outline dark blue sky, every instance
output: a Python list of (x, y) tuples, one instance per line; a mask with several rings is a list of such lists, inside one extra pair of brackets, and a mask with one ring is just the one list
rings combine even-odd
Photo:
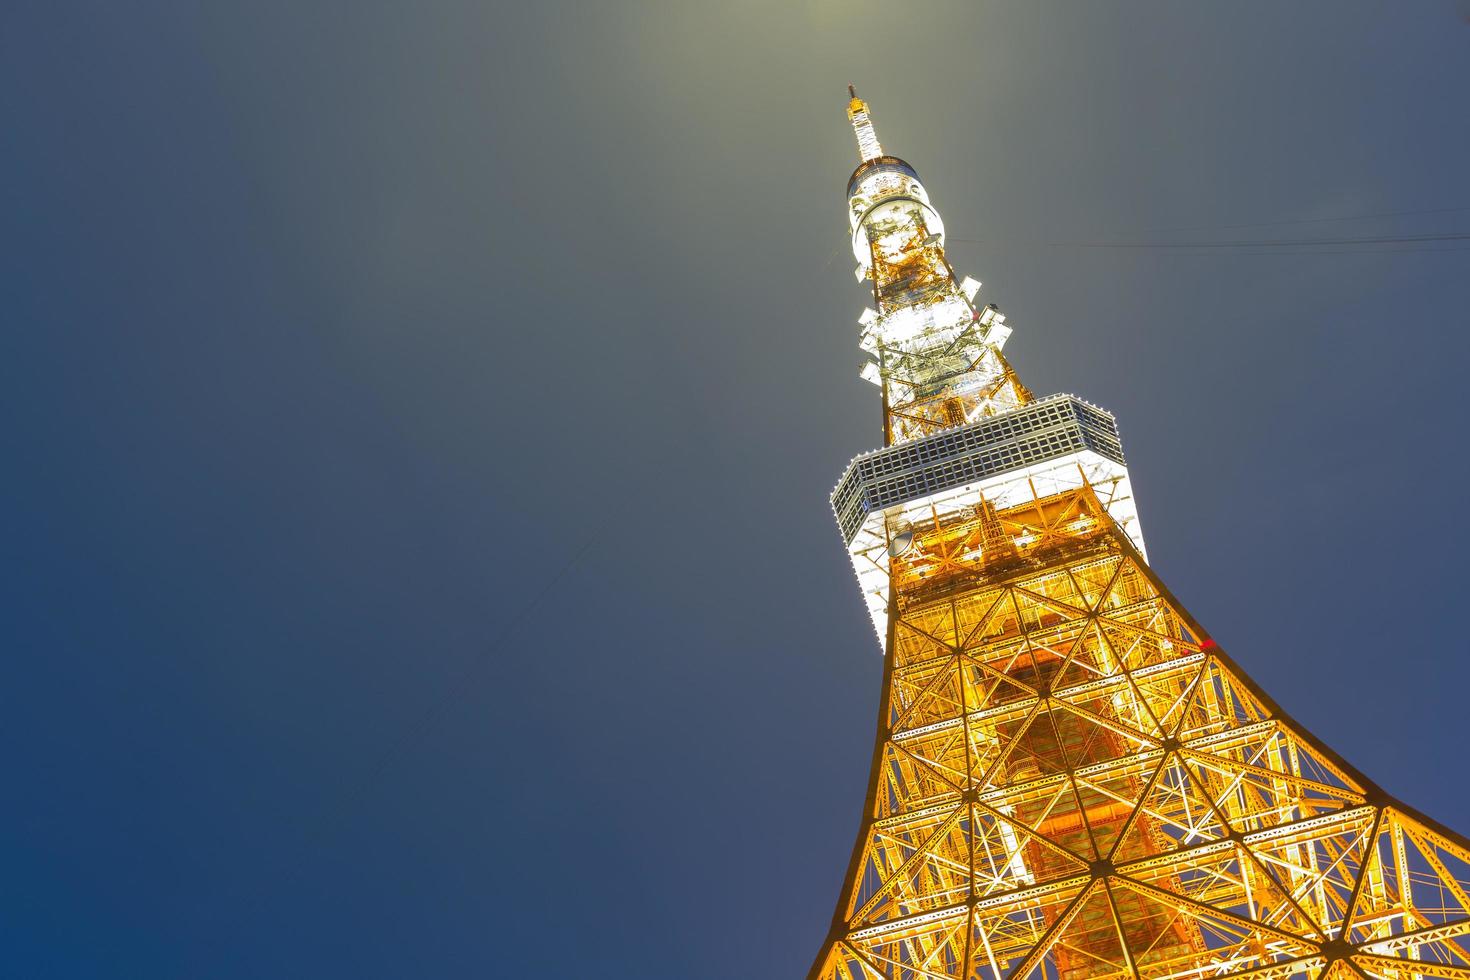
[(870, 99), (884, 145), (918, 167), (955, 240), (950, 255), (1017, 328), (1007, 352), (1036, 392), (1073, 391), (1118, 414), (1155, 566), (1227, 649), (1298, 718), (1389, 789), (1454, 827), (1470, 830), (1461, 728), (1470, 664), (1463, 625), (1470, 252), (1385, 247), (1211, 251), (1057, 247), (1054, 242), (1396, 235), (1470, 231), (1470, 25), (1461, 2), (989, 5), (293, 3), (9, 3), (0, 18), (0, 226), (3, 230), (5, 679), (0, 744), (0, 975), (22, 977), (627, 977), (696, 980), (800, 975), (824, 933), (857, 824), (881, 664), (825, 499), (843, 464), (879, 440), (877, 396), (857, 375), (856, 317), (866, 301), (844, 253), (843, 184), (856, 159), (842, 109), (848, 80)]

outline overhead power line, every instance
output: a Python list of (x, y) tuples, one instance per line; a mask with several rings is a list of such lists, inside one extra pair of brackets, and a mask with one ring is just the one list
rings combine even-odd
[[(1436, 243), (1470, 242), (1470, 232), (1452, 232), (1426, 235), (1389, 235), (1319, 238), (1230, 240), (1220, 241), (1199, 240), (1083, 241), (1022, 242), (952, 238), (948, 241), (992, 246), (1097, 249), (1152, 249), (1181, 251), (1222, 250), (1326, 249), (1325, 254), (1343, 254), (1376, 251), (1460, 251), (1454, 247), (1435, 247)], [(1404, 249), (1388, 247), (1400, 245), (1421, 247)]]
[[(1314, 237), (1309, 238), (1191, 239), (1183, 240), (1153, 237), (1140, 239), (1094, 239), (1047, 241), (1003, 241), (955, 238), (950, 241), (993, 246), (1095, 249), (1144, 249), (1205, 252), (1226, 250), (1272, 254), (1361, 254), (1373, 252), (1444, 252), (1465, 250), (1452, 244), (1470, 241), (1470, 232), (1446, 231), (1429, 233), (1387, 233)], [(1156, 230), (1153, 235), (1189, 231), (1276, 227), (1336, 222), (1349, 222), (1434, 214), (1446, 214), (1470, 211), (1470, 207), (1460, 206), (1333, 217), (1288, 219), (1217, 226), (1199, 226)]]
[(1337, 223), (1434, 214), (1456, 213), (1470, 211), (1470, 207), (1464, 206), (1375, 213), (1371, 214), (1333, 217), (1304, 218), (1225, 225), (1199, 225), (1149, 230), (1153, 234), (1166, 234), (1191, 231), (1214, 230), (1218, 231), (1265, 227), (1276, 227), (1307, 224), (1330, 223)]
[(1324, 238), (1236, 240), (1218, 241), (1199, 240), (1187, 241), (1154, 240), (1150, 241), (1082, 241), (1045, 243), (1045, 247), (1108, 248), (1228, 249), (1233, 248), (1304, 247), (1404, 244), (1463, 241), (1470, 240), (1470, 232), (1419, 235), (1382, 235)]

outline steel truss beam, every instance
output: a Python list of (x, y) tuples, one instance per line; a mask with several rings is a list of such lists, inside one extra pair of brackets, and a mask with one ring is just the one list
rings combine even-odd
[(1122, 532), (1106, 518), (1061, 534), (1054, 515), (1105, 514), (1086, 487), (999, 513), (1013, 530), (1048, 524), (1055, 544), (1023, 561), (991, 566), (930, 558), (956, 538), (952, 525), (921, 529), (907, 558), (895, 561), (882, 703), (865, 814), (830, 935), (810, 974), (812, 980), (983, 978), (987, 980), (1184, 980), (1197, 977), (1470, 978), (1470, 842), (1393, 799), (1307, 732), (1251, 681), (1176, 600)]

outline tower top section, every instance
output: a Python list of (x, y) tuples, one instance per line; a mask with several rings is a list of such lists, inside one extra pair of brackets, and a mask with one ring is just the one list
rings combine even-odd
[(885, 408), (885, 444), (904, 442), (1016, 408), (1030, 401), (1030, 395), (999, 352), (1010, 331), (994, 308), (979, 309), (973, 301), (980, 284), (972, 279), (958, 280), (944, 253), (945, 227), (915, 169), (902, 159), (885, 154), (875, 134), (867, 105), (849, 84), (847, 114), (857, 140), (861, 162), (850, 177), (846, 188), (852, 248), (858, 280), (871, 280), (873, 306), (862, 314), (860, 346), (872, 359), (861, 375), (882, 388)]
[(853, 127), (857, 142), (861, 161), (867, 162), (883, 156), (883, 150), (877, 138), (866, 103), (857, 96), (854, 85), (848, 84), (850, 100), (848, 106), (848, 117)]

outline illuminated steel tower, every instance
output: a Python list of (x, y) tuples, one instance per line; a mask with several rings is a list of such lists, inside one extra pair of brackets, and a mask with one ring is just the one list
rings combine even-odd
[(1068, 393), (1036, 399), (1021, 383), (1000, 352), (1010, 331), (994, 307), (976, 305), (977, 281), (957, 279), (944, 254), (945, 228), (912, 166), (882, 152), (866, 104), (850, 91), (849, 114), (863, 159), (846, 186), (858, 278), (871, 281), (873, 305), (861, 315), (861, 346), (873, 358), (862, 373), (883, 393), (884, 447), (853, 459), (831, 500), (886, 655), (878, 727), (861, 826), (832, 925), (809, 976), (823, 980), (958, 978), (1073, 980), (1221, 977), (1470, 978), (1470, 841), (1394, 800), (1290, 718), (1227, 657), (1149, 568), (1116, 424), (1111, 414)]

